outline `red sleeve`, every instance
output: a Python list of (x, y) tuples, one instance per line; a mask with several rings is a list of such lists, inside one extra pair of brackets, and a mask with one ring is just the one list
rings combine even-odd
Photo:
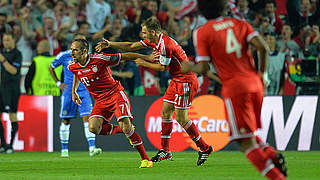
[(243, 24), (244, 22), (247, 28), (246, 38), (247, 42), (250, 42), (252, 38), (259, 35), (259, 33), (253, 29), (253, 28), (248, 22), (244, 21), (243, 22), (242, 20)]
[(93, 58), (101, 60), (106, 66), (110, 66), (115, 65), (119, 63), (121, 59), (121, 55), (120, 53), (114, 54), (107, 54), (102, 52), (100, 53), (95, 53), (91, 55), (91, 58)]
[(204, 32), (204, 26), (203, 26), (194, 31), (193, 35), (193, 39), (194, 45), (196, 49), (197, 54), (196, 61), (197, 62), (204, 61), (208, 61), (211, 59), (210, 56), (210, 50), (208, 42), (208, 37), (207, 33)]
[(143, 39), (145, 40), (141, 40), (140, 42), (143, 46), (148, 47), (150, 47), (150, 45), (147, 39)]

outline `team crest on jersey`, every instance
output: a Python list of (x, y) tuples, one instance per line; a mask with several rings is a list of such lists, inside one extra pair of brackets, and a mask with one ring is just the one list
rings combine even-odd
[(79, 71), (78, 71), (78, 75), (83, 74)]
[(97, 64), (96, 66), (95, 64), (92, 68), (93, 73), (94, 72), (97, 72), (98, 70)]

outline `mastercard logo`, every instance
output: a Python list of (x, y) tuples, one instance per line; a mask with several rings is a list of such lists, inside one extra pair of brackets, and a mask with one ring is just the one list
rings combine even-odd
[[(217, 151), (221, 149), (227, 145), (229, 141), (229, 129), (228, 124), (226, 118), (226, 114), (224, 106), (224, 101), (219, 97), (212, 95), (204, 95), (198, 97), (194, 99), (190, 108), (188, 112), (188, 116), (198, 128), (200, 133), (202, 137), (206, 142), (214, 147), (215, 151)], [(156, 148), (161, 149), (161, 125), (162, 117), (161, 119), (162, 98), (158, 98), (149, 108), (146, 115), (145, 124), (145, 129), (149, 140)], [(195, 144), (188, 135), (185, 131), (178, 123), (175, 119), (175, 113), (173, 116), (173, 130), (171, 134), (170, 146), (170, 151), (175, 152), (179, 152), (184, 150), (190, 147), (196, 150), (199, 150)]]

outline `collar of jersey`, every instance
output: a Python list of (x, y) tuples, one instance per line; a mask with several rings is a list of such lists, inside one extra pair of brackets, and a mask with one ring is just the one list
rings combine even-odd
[(162, 39), (163, 35), (163, 33), (161, 33), (157, 44), (157, 49), (159, 49), (160, 43)]
[(86, 61), (85, 65), (81, 65), (78, 61), (77, 63), (82, 67), (86, 67), (89, 63), (91, 59), (92, 54), (89, 54), (87, 57), (87, 63)]

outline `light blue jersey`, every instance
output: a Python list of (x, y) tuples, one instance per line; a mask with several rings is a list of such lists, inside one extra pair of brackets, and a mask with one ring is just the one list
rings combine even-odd
[(61, 105), (60, 118), (75, 118), (76, 116), (77, 108), (80, 114), (80, 117), (90, 114), (92, 109), (92, 103), (91, 98), (89, 93), (83, 84), (80, 82), (77, 92), (82, 102), (78, 107), (72, 100), (72, 94), (73, 74), (67, 68), (70, 62), (73, 61), (71, 54), (71, 50), (67, 50), (59, 53), (51, 64), (51, 68), (55, 68), (61, 65), (63, 66), (64, 80), (63, 82), (67, 85), (61, 96)]

